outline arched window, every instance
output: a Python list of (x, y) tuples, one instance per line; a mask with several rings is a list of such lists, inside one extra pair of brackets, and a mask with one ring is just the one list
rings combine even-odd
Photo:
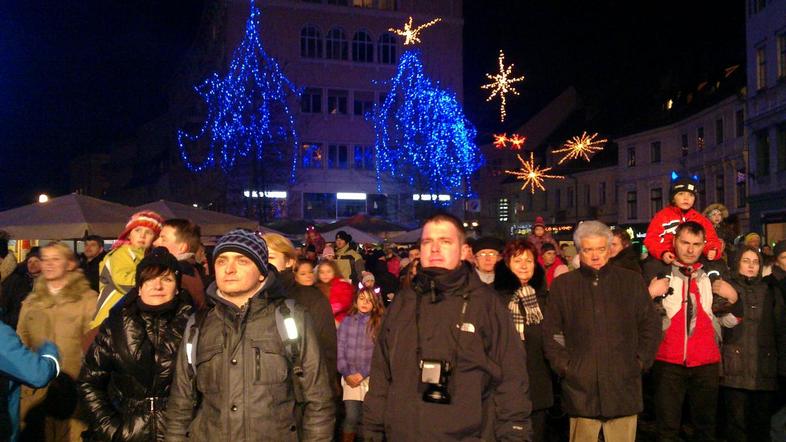
[(346, 39), (344, 31), (340, 28), (333, 28), (326, 34), (326, 58), (336, 60), (348, 60), (348, 43)]
[(322, 58), (322, 44), (321, 35), (318, 29), (311, 25), (306, 25), (301, 31), (300, 37), (301, 55), (302, 57), (311, 58)]
[(396, 37), (389, 33), (385, 33), (380, 36), (378, 44), (378, 54), (379, 62), (385, 64), (396, 64)]
[(373, 41), (367, 32), (363, 31), (359, 31), (354, 34), (352, 45), (352, 60), (359, 62), (372, 63), (374, 59), (373, 55), (374, 49)]

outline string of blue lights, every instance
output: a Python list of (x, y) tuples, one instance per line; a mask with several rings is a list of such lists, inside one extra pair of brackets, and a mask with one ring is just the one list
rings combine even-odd
[[(227, 74), (223, 78), (216, 73), (194, 88), (207, 105), (207, 115), (199, 130), (192, 134), (180, 129), (177, 134), (178, 145), (183, 162), (191, 172), (201, 172), (215, 166), (218, 156), (218, 164), (226, 174), (235, 167), (239, 159), (253, 155), (260, 161), (268, 148), (274, 150), (274, 157), (283, 158), (291, 154), (290, 180), (294, 181), (296, 172), (298, 139), (293, 116), (289, 109), (288, 100), (293, 97), (299, 97), (301, 92), (283, 73), (276, 60), (267, 54), (260, 39), (260, 22), (261, 14), (255, 3), (251, 0), (249, 17), (246, 24), (244, 37), (233, 55)], [(196, 143), (207, 137), (208, 148), (203, 161), (193, 161), (185, 146)], [(286, 152), (290, 146), (292, 152)]]
[(375, 130), (376, 172), (378, 191), (382, 192), (382, 176), (385, 171), (420, 192), (434, 194), (449, 194), (457, 198), (471, 196), (470, 177), (484, 162), (475, 141), (476, 130), (470, 121), (464, 116), (463, 109), (453, 92), (441, 88), (438, 82), (432, 81), (425, 73), (418, 49), (411, 49), (402, 54), (395, 74), (390, 81), (390, 90), (384, 101), (369, 118)]

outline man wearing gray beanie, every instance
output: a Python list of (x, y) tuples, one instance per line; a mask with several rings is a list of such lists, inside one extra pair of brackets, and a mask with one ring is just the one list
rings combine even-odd
[[(234, 229), (219, 239), (213, 253), (216, 281), (206, 289), (208, 308), (196, 315), (194, 322), (197, 332), (187, 326), (178, 357), (176, 371), (167, 408), (167, 441), (200, 441), (221, 440), (244, 441), (264, 439), (328, 441), (332, 439), (335, 416), (332, 390), (310, 317), (298, 306), (285, 303), (286, 296), (274, 266), (268, 264), (268, 247), (259, 233), (243, 229)], [(280, 319), (285, 315), (285, 332), (280, 330)], [(289, 329), (293, 319), (297, 330), (294, 334)]]

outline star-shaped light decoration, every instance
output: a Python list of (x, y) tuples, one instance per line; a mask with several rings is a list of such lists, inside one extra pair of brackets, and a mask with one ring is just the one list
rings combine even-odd
[(563, 145), (563, 148), (553, 151), (553, 153), (567, 153), (557, 164), (561, 164), (568, 160), (576, 158), (583, 157), (586, 161), (590, 161), (589, 155), (600, 151), (603, 149), (603, 145), (609, 140), (605, 139), (595, 139), (599, 135), (596, 133), (589, 136), (586, 131), (580, 136), (574, 136)]
[(404, 45), (413, 45), (421, 42), (421, 41), (418, 35), (421, 31), (441, 21), (441, 18), (437, 18), (430, 21), (415, 28), (412, 27), (413, 19), (410, 15), (408, 22), (405, 24), (403, 29), (398, 29), (390, 28), (389, 31), (405, 38)]
[(552, 169), (551, 167), (543, 168), (534, 164), (534, 155), (531, 151), (529, 161), (525, 161), (518, 153), (517, 156), (523, 167), (518, 170), (505, 170), (505, 173), (516, 176), (520, 180), (525, 181), (521, 188), (523, 190), (530, 186), (530, 192), (534, 195), (536, 188), (545, 192), (545, 188), (543, 184), (544, 179), (564, 179), (564, 176), (545, 174)]
[(499, 73), (494, 75), (486, 74), (486, 77), (493, 82), (481, 86), (482, 89), (491, 89), (491, 93), (486, 101), (492, 100), (495, 96), (499, 95), (501, 102), (500, 113), (501, 111), (500, 119), (504, 122), (506, 114), (506, 94), (511, 93), (515, 95), (520, 95), (512, 84), (524, 80), (524, 76), (518, 77), (510, 77), (514, 65), (512, 64), (506, 68), (504, 64), (504, 54), (501, 49), (498, 60), (499, 64)]
[(511, 148), (514, 150), (521, 150), (527, 138), (523, 136), (517, 135), (519, 134), (515, 134), (508, 139), (508, 140), (511, 144)]
[(504, 149), (508, 140), (506, 132), (502, 134), (495, 134), (493, 135), (494, 139), (493, 143), (496, 149)]

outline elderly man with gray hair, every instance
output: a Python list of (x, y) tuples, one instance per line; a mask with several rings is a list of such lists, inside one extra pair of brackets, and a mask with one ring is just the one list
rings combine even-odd
[(607, 442), (628, 441), (632, 442), (636, 439), (637, 414), (643, 410), (641, 373), (652, 365), (661, 335), (660, 319), (652, 303), (645, 283), (638, 273), (609, 263), (612, 232), (605, 224), (597, 221), (585, 221), (578, 226), (573, 239), (579, 251), (580, 267), (555, 279), (551, 287), (551, 297), (544, 319), (544, 350), (551, 365), (560, 376), (565, 410), (570, 417), (570, 442), (596, 441), (601, 429)]

